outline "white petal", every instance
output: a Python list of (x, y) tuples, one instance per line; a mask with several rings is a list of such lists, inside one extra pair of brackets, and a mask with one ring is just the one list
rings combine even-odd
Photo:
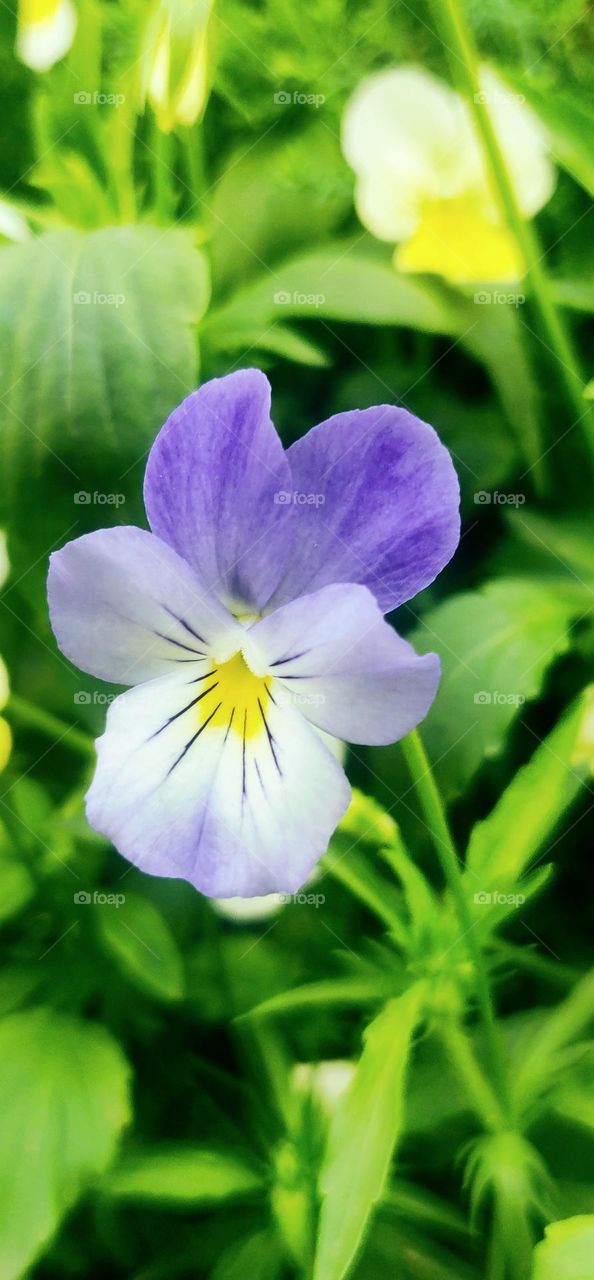
[[(16, 44), (16, 52), (21, 61), (36, 71), (43, 72), (48, 70), (65, 55), (72, 43), (77, 23), (76, 11), (70, 0), (59, 0), (46, 16), (42, 16), (48, 8), (47, 4), (37, 5), (34, 0), (25, 6), (27, 13), (25, 22), (20, 16)], [(36, 20), (36, 11), (40, 11), (41, 17)]]
[(550, 156), (546, 132), (536, 116), (520, 95), (507, 87), (492, 68), (483, 65), (480, 75), (483, 92), (510, 175), (522, 213), (528, 218), (534, 215), (550, 198), (555, 187), (556, 175)]
[(51, 624), (61, 649), (78, 667), (102, 679), (123, 684), (141, 683), (182, 664), (204, 662), (212, 652), (222, 660), (238, 648), (243, 630), (222, 604), (203, 587), (196, 574), (172, 548), (149, 532), (132, 526), (121, 526), (85, 534), (51, 555), (48, 582), (48, 595)]
[(473, 186), (481, 177), (480, 153), (467, 108), (458, 95), (421, 68), (404, 66), (375, 73), (364, 80), (348, 103), (343, 120), (342, 143), (345, 157), (358, 176), (356, 199), (360, 218), (373, 233), (383, 238), (399, 240), (411, 234), (424, 201), (456, 196)]
[(262, 730), (244, 740), (240, 724), (221, 724), (217, 704), (204, 722), (200, 717), (217, 695), (211, 691), (201, 706), (190, 705), (197, 693), (179, 676), (167, 676), (134, 689), (116, 699), (109, 709), (106, 732), (98, 744), (98, 767), (86, 802), (90, 824), (110, 838), (123, 855), (148, 873), (187, 879), (205, 894), (215, 897), (251, 896), (275, 892), (292, 893), (302, 885), (318, 858), (325, 852), (332, 833), (350, 801), (350, 790), (344, 773), (307, 722), (292, 709), (281, 710), (270, 700)]

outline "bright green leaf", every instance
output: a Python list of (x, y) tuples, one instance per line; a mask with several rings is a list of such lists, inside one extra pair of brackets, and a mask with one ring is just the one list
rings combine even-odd
[(485, 758), (496, 756), (503, 749), (506, 733), (525, 702), (538, 697), (546, 671), (558, 655), (568, 649), (568, 631), (572, 618), (580, 612), (580, 600), (572, 590), (551, 592), (546, 585), (529, 578), (494, 580), (484, 590), (456, 595), (427, 613), (411, 640), (420, 652), (436, 651), (441, 659), (443, 673), (438, 695), (423, 725), (423, 736), (442, 789), (449, 798), (461, 793)]
[(172, 1207), (215, 1203), (257, 1192), (262, 1188), (262, 1178), (255, 1168), (238, 1155), (198, 1146), (170, 1146), (128, 1157), (113, 1169), (102, 1185), (102, 1191), (112, 1199), (153, 1202)]
[(118, 1045), (104, 1029), (43, 1007), (9, 1016), (0, 1023), (0, 1093), (6, 1102), (0, 1136), (0, 1199), (3, 1221), (0, 1237), (0, 1270), (3, 1280), (13, 1280), (31, 1265), (45, 1242), (53, 1235), (61, 1219), (90, 1181), (104, 1170), (112, 1158), (121, 1129), (129, 1120), (128, 1067)]
[(472, 832), (468, 849), (466, 878), (471, 895), (479, 890), (490, 895), (493, 890), (508, 894), (529, 866), (544, 842), (553, 833), (563, 814), (580, 792), (584, 781), (584, 769), (575, 762), (585, 716), (591, 699), (583, 695), (555, 728), (536, 749), (531, 759), (514, 777), (486, 819), (476, 824)]
[(545, 1230), (545, 1238), (536, 1247), (534, 1254), (534, 1267), (531, 1280), (594, 1280), (594, 1215), (581, 1215), (549, 1224)]
[(424, 995), (424, 985), (419, 983), (398, 998), (390, 1000), (366, 1030), (364, 1049), (351, 1085), (338, 1108), (331, 1128), (327, 1155), (321, 1178), (323, 1198), (314, 1280), (341, 1280), (347, 1273), (362, 1242), (369, 1218), (384, 1189), (393, 1153), (402, 1128), (406, 1074), (414, 1032), (419, 1019)]
[(271, 997), (256, 1006), (245, 1016), (254, 1017), (263, 1017), (290, 1012), (308, 1010), (335, 1005), (357, 1005), (380, 1000), (383, 993), (378, 978), (370, 978), (366, 980), (342, 979), (328, 979), (298, 987)]

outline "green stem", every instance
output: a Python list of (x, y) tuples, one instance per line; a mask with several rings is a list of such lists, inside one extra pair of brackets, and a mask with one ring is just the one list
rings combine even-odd
[(507, 1111), (508, 1105), (508, 1090), (504, 1059), (492, 1002), (489, 983), (483, 955), (474, 935), (475, 923), (465, 893), (458, 856), (449, 827), (444, 808), (425, 749), (416, 729), (402, 740), (401, 744), (406, 763), (411, 774), (438, 857), (457, 909), (462, 934), (473, 969), (478, 1004), (483, 1024), (487, 1051), (500, 1102)]
[(439, 1032), (449, 1057), (464, 1085), (476, 1111), (486, 1130), (490, 1132), (497, 1132), (506, 1127), (506, 1118), (498, 1099), (476, 1058), (471, 1043), (459, 1020), (445, 1020), (439, 1028)]
[(156, 118), (154, 117), (151, 140), (150, 149), (153, 159), (153, 212), (158, 222), (167, 223), (172, 219), (175, 205), (175, 200), (173, 188), (173, 175), (171, 166), (172, 150), (172, 135), (164, 132), (159, 128)]
[(199, 201), (206, 185), (203, 148), (203, 138), (201, 123), (190, 127), (179, 127), (178, 134), (181, 143), (185, 160), (187, 175), (187, 184), (190, 190), (192, 206), (191, 210), (192, 218), (196, 218), (195, 204)]
[(572, 988), (583, 976), (582, 971), (578, 968), (567, 965), (540, 955), (533, 950), (524, 946), (518, 946), (501, 939), (494, 937), (490, 943), (496, 954), (545, 982), (565, 988)]
[(594, 455), (594, 418), (583, 397), (585, 383), (575, 351), (554, 301), (548, 276), (543, 264), (543, 255), (534, 226), (522, 216), (506, 163), (482, 91), (479, 73), (479, 57), (463, 6), (463, 0), (436, 0), (436, 13), (443, 27), (446, 45), (455, 58), (454, 69), (475, 120), (502, 214), (515, 237), (524, 259), (528, 292), (540, 321), (546, 345), (554, 358), (558, 376), (575, 419), (574, 426), (580, 420), (589, 452)]
[(41, 708), (12, 693), (6, 709), (8, 717), (24, 727), (33, 729), (70, 748), (87, 759), (95, 759), (95, 750), (93, 738), (89, 735)]
[(367, 883), (358, 875), (355, 869), (346, 857), (337, 857), (327, 854), (324, 860), (323, 866), (373, 913), (381, 920), (396, 937), (402, 946), (406, 946), (407, 936), (401, 919), (373, 885)]

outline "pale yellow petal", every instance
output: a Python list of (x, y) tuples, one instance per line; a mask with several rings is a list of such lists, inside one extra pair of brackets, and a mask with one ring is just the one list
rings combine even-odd
[(523, 275), (522, 258), (512, 234), (496, 222), (485, 217), (481, 208), (481, 202), (475, 196), (456, 200), (429, 202), (425, 207), (414, 235), (398, 247), (395, 254), (395, 265), (399, 271), (438, 274), (455, 284), (490, 281), (515, 282)]
[(12, 736), (10, 728), (8, 724), (4, 719), (0, 717), (0, 773), (4, 770), (9, 760), (12, 748)]

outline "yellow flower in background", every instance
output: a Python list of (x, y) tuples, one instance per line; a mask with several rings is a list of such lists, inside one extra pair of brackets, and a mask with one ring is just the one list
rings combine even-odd
[[(9, 759), (12, 747), (12, 737), (10, 727), (4, 719), (0, 716), (0, 772), (4, 769)], [(6, 546), (6, 538), (4, 533), (0, 530), (0, 590), (4, 584), (9, 572), (9, 564)], [(0, 712), (6, 706), (9, 696), (9, 683), (6, 668), (0, 657)]]
[(149, 100), (155, 111), (159, 128), (168, 133), (178, 124), (191, 126), (203, 112), (209, 91), (209, 20), (214, 0), (159, 0), (150, 20), (146, 33), (143, 74), (143, 97)]
[[(397, 243), (393, 262), (400, 271), (437, 273), (455, 284), (482, 281), (513, 281), (524, 274), (520, 252), (510, 231), (502, 224), (470, 108), (457, 93), (421, 68), (409, 65), (374, 73), (359, 85), (346, 107), (342, 132), (343, 155), (356, 174), (356, 207), (362, 223), (378, 238)], [(491, 69), (481, 69), (482, 95), (507, 165), (522, 216), (529, 219), (549, 200), (556, 180), (543, 129), (521, 97), (508, 90)]]
[(40, 72), (46, 71), (65, 55), (72, 43), (77, 25), (77, 15), (71, 0), (19, 0), (16, 46), (17, 57), (34, 70)]

